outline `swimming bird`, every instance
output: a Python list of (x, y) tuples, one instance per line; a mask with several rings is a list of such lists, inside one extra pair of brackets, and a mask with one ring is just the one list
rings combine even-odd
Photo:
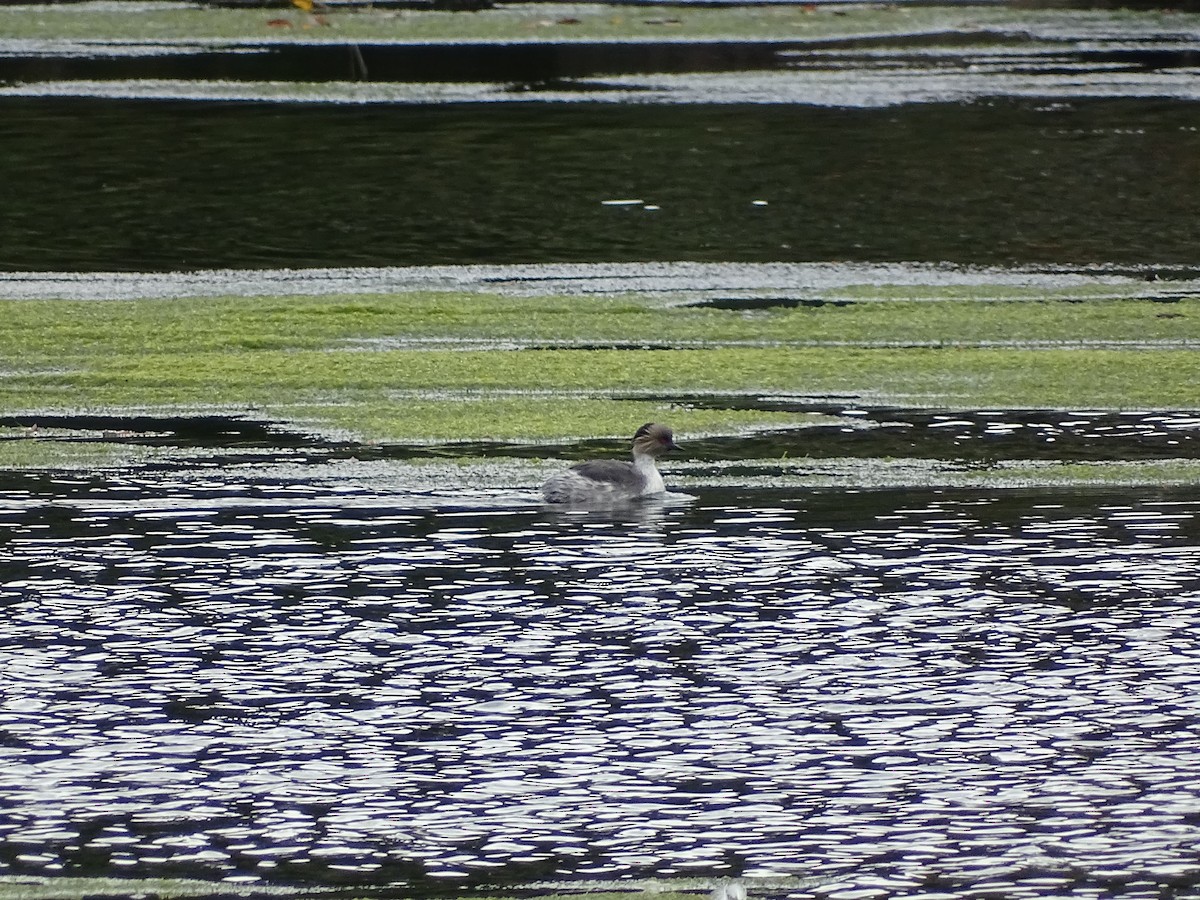
[(551, 477), (542, 487), (543, 498), (550, 503), (618, 502), (665, 492), (664, 481), (656, 465), (656, 458), (666, 452), (677, 449), (671, 428), (657, 423), (647, 423), (636, 431), (632, 445), (632, 462), (613, 460), (600, 460), (583, 462)]

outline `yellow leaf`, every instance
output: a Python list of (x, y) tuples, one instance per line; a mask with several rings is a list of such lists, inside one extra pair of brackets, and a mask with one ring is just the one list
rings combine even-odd
[(291, 0), (292, 4), (299, 9), (306, 12), (311, 12), (313, 8), (313, 0)]

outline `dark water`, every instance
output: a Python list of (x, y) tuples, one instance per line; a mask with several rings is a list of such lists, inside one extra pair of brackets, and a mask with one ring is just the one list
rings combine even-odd
[[(1200, 137), (1193, 103), (1123, 100), (1056, 102), (1009, 100), (854, 110), (782, 105), (493, 104), (336, 106), (8, 98), (0, 101), (0, 170), (9, 173), (0, 223), (0, 267), (9, 270), (164, 270), (208, 268), (676, 260), (709, 261), (943, 261), (985, 265), (1029, 262), (1188, 265), (1195, 263), (1195, 211), (1200, 204)], [(603, 206), (605, 199), (639, 198), (658, 209)]]
[[(612, 75), (806, 70), (819, 72), (856, 67), (918, 71), (931, 65), (930, 50), (937, 53), (936, 65), (943, 69), (971, 67), (1000, 75), (1066, 72), (1090, 74), (1103, 71), (1168, 72), (1195, 67), (1200, 53), (1193, 45), (1133, 38), (1117, 43), (1035, 45), (1028, 34), (989, 34), (985, 43), (969, 33), (864, 36), (858, 39), (802, 40), (641, 40), (630, 42), (573, 40), (566, 43), (542, 40), (427, 43), (237, 43), (235, 47), (138, 44), (135, 53), (119, 53), (93, 44), (90, 55), (65, 55), (48, 52), (6, 55), (0, 49), (0, 82), (47, 82), (78, 79), (119, 80), (152, 79), (311, 82), (458, 82), (502, 84), (513, 90), (538, 91), (554, 86), (570, 89), (572, 80)], [(604, 82), (582, 82), (574, 88), (600, 87)], [(644, 15), (663, 24), (671, 17), (654, 19), (654, 9)]]
[(74, 79), (160, 79), (317, 82), (333, 81), (501, 83), (515, 90), (534, 90), (600, 75), (657, 72), (708, 72), (779, 69), (795, 64), (782, 53), (810, 46), (796, 41), (684, 41), (626, 43), (574, 41), (566, 43), (548, 41), (402, 44), (339, 43), (239, 44), (235, 53), (226, 48), (144, 47), (136, 54), (97, 53), (91, 56), (63, 56), (47, 54), (0, 56), (0, 82), (35, 82)]
[[(755, 409), (829, 415), (837, 421), (795, 429), (687, 440), (685, 452), (693, 473), (712, 463), (729, 472), (731, 464), (777, 471), (779, 459), (857, 459), (904, 458), (953, 462), (986, 466), (1008, 461), (1105, 462), (1194, 459), (1200, 456), (1200, 414), (1184, 411), (1011, 410), (937, 411), (742, 395), (680, 395), (659, 400), (712, 409)], [(306, 434), (280, 422), (223, 416), (89, 415), (0, 415), (0, 428), (17, 429), (11, 440), (38, 440), (40, 435), (60, 433), (61, 439), (79, 442), (170, 448), (175, 454), (167, 465), (234, 466), (244, 464), (389, 460), (415, 462), (452, 458), (502, 459), (557, 458), (572, 460), (625, 456), (627, 441), (608, 439), (581, 440), (555, 446), (491, 441), (370, 445)]]
[(399, 878), (427, 891), (544, 879), (731, 874), (833, 878), (819, 896), (1183, 896), (1200, 886), (1200, 809), (1194, 765), (1200, 745), (1200, 499), (1194, 490), (882, 491), (871, 492), (700, 490), (691, 502), (654, 503), (615, 515), (547, 513), (519, 486), (450, 499), (214, 470), (98, 476), (10, 475), (0, 492), (2, 641), (0, 703), (0, 872), (173, 874), (382, 884)]

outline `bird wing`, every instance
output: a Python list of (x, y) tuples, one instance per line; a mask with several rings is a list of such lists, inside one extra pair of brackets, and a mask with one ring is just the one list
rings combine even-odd
[(641, 487), (643, 479), (631, 463), (614, 460), (597, 460), (581, 463), (574, 466), (570, 470), (588, 479), (618, 488), (636, 489)]

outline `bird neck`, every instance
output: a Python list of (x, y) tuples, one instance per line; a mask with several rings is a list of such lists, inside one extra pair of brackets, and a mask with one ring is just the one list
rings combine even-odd
[(656, 469), (656, 458), (650, 454), (639, 452), (635, 450), (633, 453), (633, 465), (640, 470), (652, 469)]
[(648, 454), (633, 453), (633, 466), (644, 479), (645, 484), (644, 493), (661, 493), (665, 488), (662, 476), (657, 468), (655, 457)]

